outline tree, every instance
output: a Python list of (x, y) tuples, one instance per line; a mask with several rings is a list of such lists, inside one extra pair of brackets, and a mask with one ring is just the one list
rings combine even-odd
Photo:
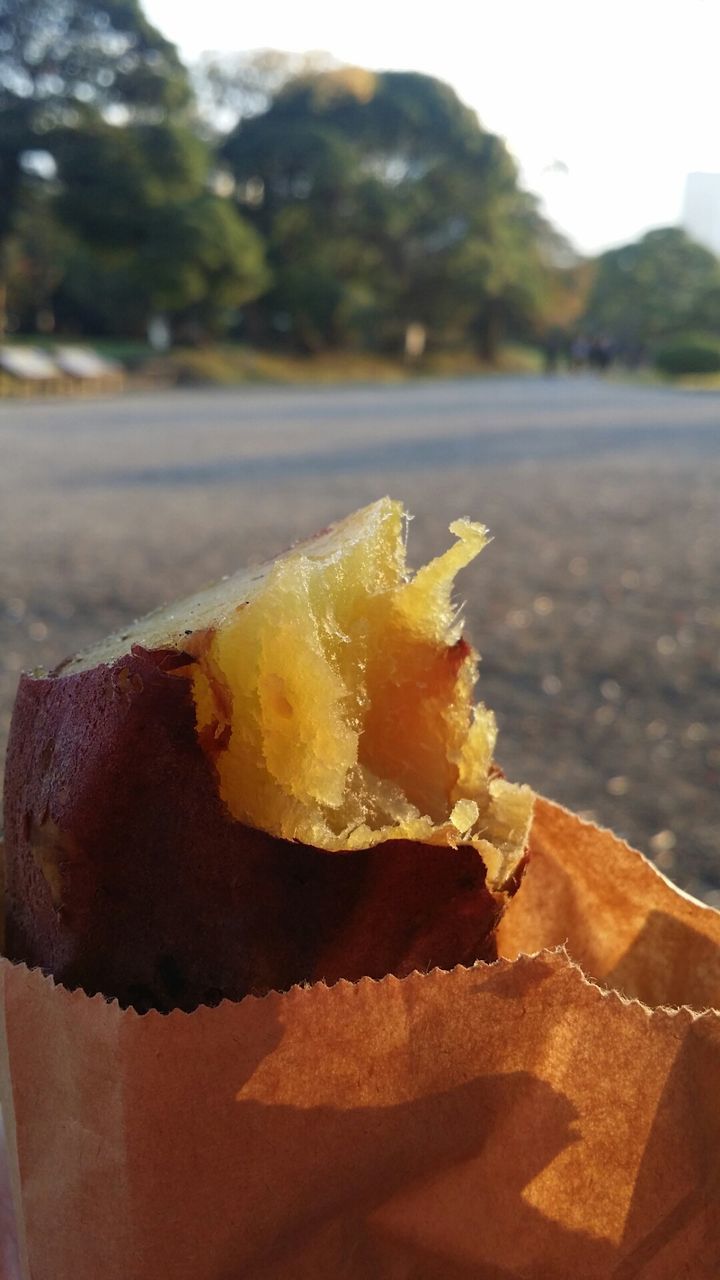
[[(206, 145), (182, 124), (138, 123), (120, 128), (98, 121), (91, 127), (56, 132), (57, 179), (56, 215), (77, 240), (74, 262), (60, 296), (65, 313), (85, 310), (94, 323), (106, 329), (111, 316), (117, 329), (142, 335), (153, 312), (166, 312), (180, 330), (197, 338), (222, 331), (233, 310), (262, 291), (267, 281), (261, 238), (230, 202), (207, 189), (211, 159)], [(103, 296), (98, 297), (97, 278), (104, 279)]]
[(158, 122), (189, 107), (191, 96), (188, 79), (175, 50), (146, 20), (136, 0), (0, 0), (0, 332), (4, 317), (4, 294), (12, 236), (25, 199), (28, 167), (32, 168), (32, 154), (45, 153), (51, 158), (58, 133), (91, 120), (106, 119)]
[(236, 211), (229, 201), (203, 193), (173, 208), (172, 215), (150, 223), (146, 243), (133, 260), (133, 276), (140, 290), (142, 280), (147, 281), (147, 296), (153, 310), (162, 311), (174, 318), (176, 328), (183, 337), (194, 340), (220, 336), (236, 319), (238, 308), (262, 293), (268, 282), (263, 243), (259, 235)]
[(711, 252), (692, 241), (680, 228), (671, 227), (650, 231), (638, 241), (606, 252), (597, 259), (594, 279), (583, 321), (584, 327), (603, 332), (628, 346), (651, 344), (667, 336), (720, 320), (720, 263)]
[(221, 149), (236, 178), (238, 198), (267, 238), (276, 285), (260, 305), (268, 329), (282, 317), (299, 346), (308, 347), (347, 341), (350, 332), (374, 335), (376, 342), (398, 346), (409, 323), (422, 322), (436, 340), (474, 331), (484, 352), (494, 358), (505, 325), (535, 309), (538, 290), (529, 284), (542, 276), (541, 221), (531, 198), (519, 189), (516, 168), (501, 140), (486, 132), (450, 87), (428, 76), (403, 72), (377, 74), (349, 67), (298, 75), (281, 86), (264, 111), (240, 122)]
[(191, 77), (196, 97), (199, 115), (207, 134), (212, 138), (236, 128), (240, 120), (265, 112), (287, 83), (300, 77), (334, 68), (340, 65), (326, 52), (288, 53), (272, 49), (261, 49), (247, 52), (229, 54), (214, 52), (205, 53), (191, 68)]
[(55, 296), (65, 274), (69, 258), (75, 246), (74, 236), (59, 224), (54, 214), (51, 194), (45, 185), (32, 193), (32, 198), (25, 201), (16, 218), (14, 233), (9, 243), (6, 257), (7, 267), (7, 295), (8, 317), (13, 329), (41, 329), (52, 325)]

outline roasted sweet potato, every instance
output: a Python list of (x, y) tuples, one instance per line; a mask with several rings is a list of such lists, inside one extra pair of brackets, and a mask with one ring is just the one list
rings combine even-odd
[(493, 929), (525, 845), (531, 809), (531, 793), (504, 781), (491, 766), (495, 734), (492, 713), (471, 703), (477, 657), (463, 638), (450, 600), (454, 574), (483, 546), (484, 530), (465, 521), (452, 526), (458, 540), (447, 553), (411, 577), (405, 568), (402, 508), (384, 499), (251, 573), (241, 573), (141, 621), (50, 673), (22, 677), (13, 719), (6, 780), (6, 949), (9, 957), (43, 967), (61, 981), (143, 1008), (188, 1008), (307, 981), (445, 967), (493, 956)]

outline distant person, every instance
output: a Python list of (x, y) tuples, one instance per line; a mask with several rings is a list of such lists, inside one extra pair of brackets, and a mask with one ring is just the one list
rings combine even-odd
[(547, 333), (543, 346), (543, 370), (546, 376), (554, 376), (558, 371), (560, 360), (564, 347), (564, 336), (560, 330), (552, 329)]
[(612, 363), (613, 355), (613, 344), (607, 336), (603, 335), (592, 339), (589, 350), (588, 357), (589, 366), (601, 373), (605, 373)]
[(571, 368), (576, 371), (585, 368), (589, 355), (590, 345), (587, 339), (582, 335), (578, 335), (573, 339), (570, 350)]

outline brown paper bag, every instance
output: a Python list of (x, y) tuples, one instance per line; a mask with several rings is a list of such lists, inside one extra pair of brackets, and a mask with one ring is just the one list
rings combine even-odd
[(643, 858), (609, 835), (543, 801), (538, 803), (530, 868), (501, 928), (504, 959), (490, 966), (307, 988), (185, 1014), (143, 1015), (58, 987), (40, 974), (3, 962), (0, 976), (5, 1034), (1, 1080), (15, 1188), (22, 1276), (34, 1280), (486, 1280), (592, 1280), (599, 1277), (709, 1280), (720, 1275), (720, 1016), (700, 1009), (720, 1004), (720, 915), (675, 891)]

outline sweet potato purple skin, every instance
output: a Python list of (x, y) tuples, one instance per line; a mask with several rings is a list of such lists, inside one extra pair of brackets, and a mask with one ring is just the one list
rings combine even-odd
[(43, 969), (68, 986), (104, 994), (139, 1009), (185, 1009), (309, 981), (382, 976), (495, 958), (494, 929), (502, 908), (486, 887), (484, 864), (472, 848), (449, 849), (396, 841), (356, 853), (329, 853), (266, 835), (232, 820), (219, 797), (213, 767), (198, 743), (189, 679), (171, 673), (189, 659), (171, 650), (149, 652), (138, 647), (120, 661), (74, 674), (21, 678), (13, 720), (6, 771), (6, 955)]

